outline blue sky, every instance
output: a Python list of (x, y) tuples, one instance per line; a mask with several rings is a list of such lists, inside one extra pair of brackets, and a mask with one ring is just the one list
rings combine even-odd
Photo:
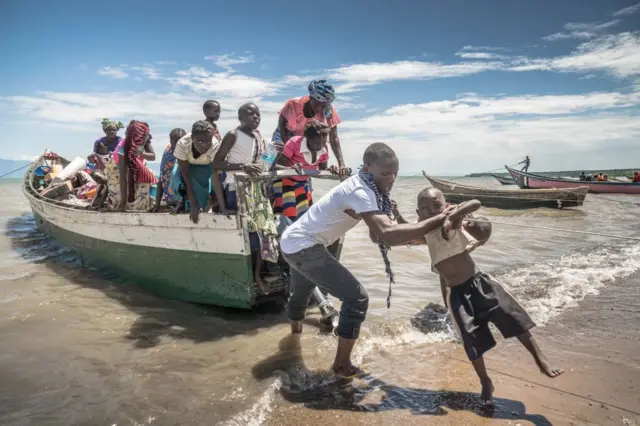
[(86, 155), (101, 132), (100, 123), (103, 116), (121, 120), (144, 119), (150, 123), (157, 152), (162, 150), (173, 127), (187, 128), (201, 116), (201, 103), (207, 99), (219, 99), (223, 110), (220, 126), (224, 132), (237, 126), (236, 110), (245, 101), (254, 101), (262, 108), (262, 133), (270, 137), (277, 121), (277, 112), (288, 98), (305, 95), (310, 79), (325, 77), (337, 88), (336, 106), (344, 122), (338, 127), (347, 163), (357, 167), (368, 143), (387, 141), (398, 153), (404, 174), (417, 173), (423, 169), (435, 174), (489, 171), (521, 160), (526, 153), (532, 157), (532, 170), (626, 167), (640, 167), (640, 4), (636, 1), (567, 0), (563, 1), (392, 1), (257, 2), (167, 1), (105, 2), (3, 0), (0, 4), (0, 51), (4, 66), (0, 67), (0, 126), (2, 133), (0, 158), (29, 159), (48, 148), (67, 156)]

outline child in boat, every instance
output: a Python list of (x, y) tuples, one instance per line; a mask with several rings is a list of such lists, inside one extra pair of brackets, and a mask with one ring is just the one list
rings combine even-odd
[[(536, 363), (542, 372), (552, 378), (561, 374), (563, 370), (551, 366), (541, 351), (529, 330), (535, 326), (534, 322), (508, 291), (491, 276), (482, 272), (478, 269), (470, 255), (471, 251), (488, 240), (491, 232), (488, 222), (472, 218), (463, 225), (464, 217), (480, 208), (480, 201), (472, 200), (459, 205), (441, 227), (427, 234), (424, 239), (413, 241), (412, 244), (426, 244), (429, 250), (433, 271), (439, 274), (445, 303), (449, 310), (452, 321), (459, 333), (468, 357), (480, 379), (482, 387), (481, 396), (486, 405), (492, 405), (493, 384), (487, 372), (482, 355), (496, 345), (487, 323), (492, 322), (500, 331), (505, 338), (516, 337), (532, 355)], [(442, 213), (445, 209), (446, 203), (442, 192), (434, 188), (426, 188), (420, 192), (417, 199), (419, 220), (424, 220)]]

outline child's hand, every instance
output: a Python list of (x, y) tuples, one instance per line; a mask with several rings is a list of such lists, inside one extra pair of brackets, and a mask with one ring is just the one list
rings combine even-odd
[(305, 174), (304, 170), (302, 166), (302, 164), (298, 163), (296, 165), (295, 163), (292, 167), (296, 173), (301, 174), (299, 175), (303, 175)]

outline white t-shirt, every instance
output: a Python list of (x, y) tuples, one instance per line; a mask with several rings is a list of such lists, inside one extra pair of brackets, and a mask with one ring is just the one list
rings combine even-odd
[(177, 142), (174, 152), (175, 159), (186, 161), (190, 164), (199, 165), (204, 165), (211, 164), (220, 144), (214, 137), (211, 148), (205, 153), (201, 154), (198, 158), (194, 158), (192, 148), (193, 142), (191, 137), (191, 133), (188, 133)]
[(285, 254), (292, 254), (313, 246), (319, 244), (326, 246), (330, 245), (341, 237), (358, 223), (360, 219), (355, 219), (343, 211), (350, 209), (359, 215), (360, 214), (379, 210), (374, 192), (366, 185), (359, 176), (355, 175), (342, 182), (322, 197), (319, 201), (315, 202), (305, 214), (285, 230), (280, 242), (280, 247)]

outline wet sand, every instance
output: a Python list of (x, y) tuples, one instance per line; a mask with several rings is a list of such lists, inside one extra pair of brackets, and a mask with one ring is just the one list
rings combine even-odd
[[(540, 373), (530, 356), (517, 340), (498, 340), (498, 344), (485, 359), (495, 386), (495, 409), (491, 411), (482, 408), (478, 401), (479, 382), (460, 344), (444, 343), (403, 351), (401, 357), (390, 354), (387, 361), (402, 366), (402, 377), (391, 382), (371, 377), (357, 380), (343, 390), (323, 396), (321, 392), (301, 397), (302, 401), (280, 403), (270, 416), (269, 425), (301, 425), (324, 424), (364, 425), (415, 424), (478, 425), (492, 424), (577, 425), (640, 425), (640, 273), (610, 285), (601, 295), (587, 297), (578, 309), (565, 312), (551, 325), (536, 328), (532, 331), (551, 362), (565, 369), (565, 373), (554, 380)], [(629, 304), (621, 304), (619, 300), (628, 300)], [(297, 398), (284, 395), (290, 401)]]

